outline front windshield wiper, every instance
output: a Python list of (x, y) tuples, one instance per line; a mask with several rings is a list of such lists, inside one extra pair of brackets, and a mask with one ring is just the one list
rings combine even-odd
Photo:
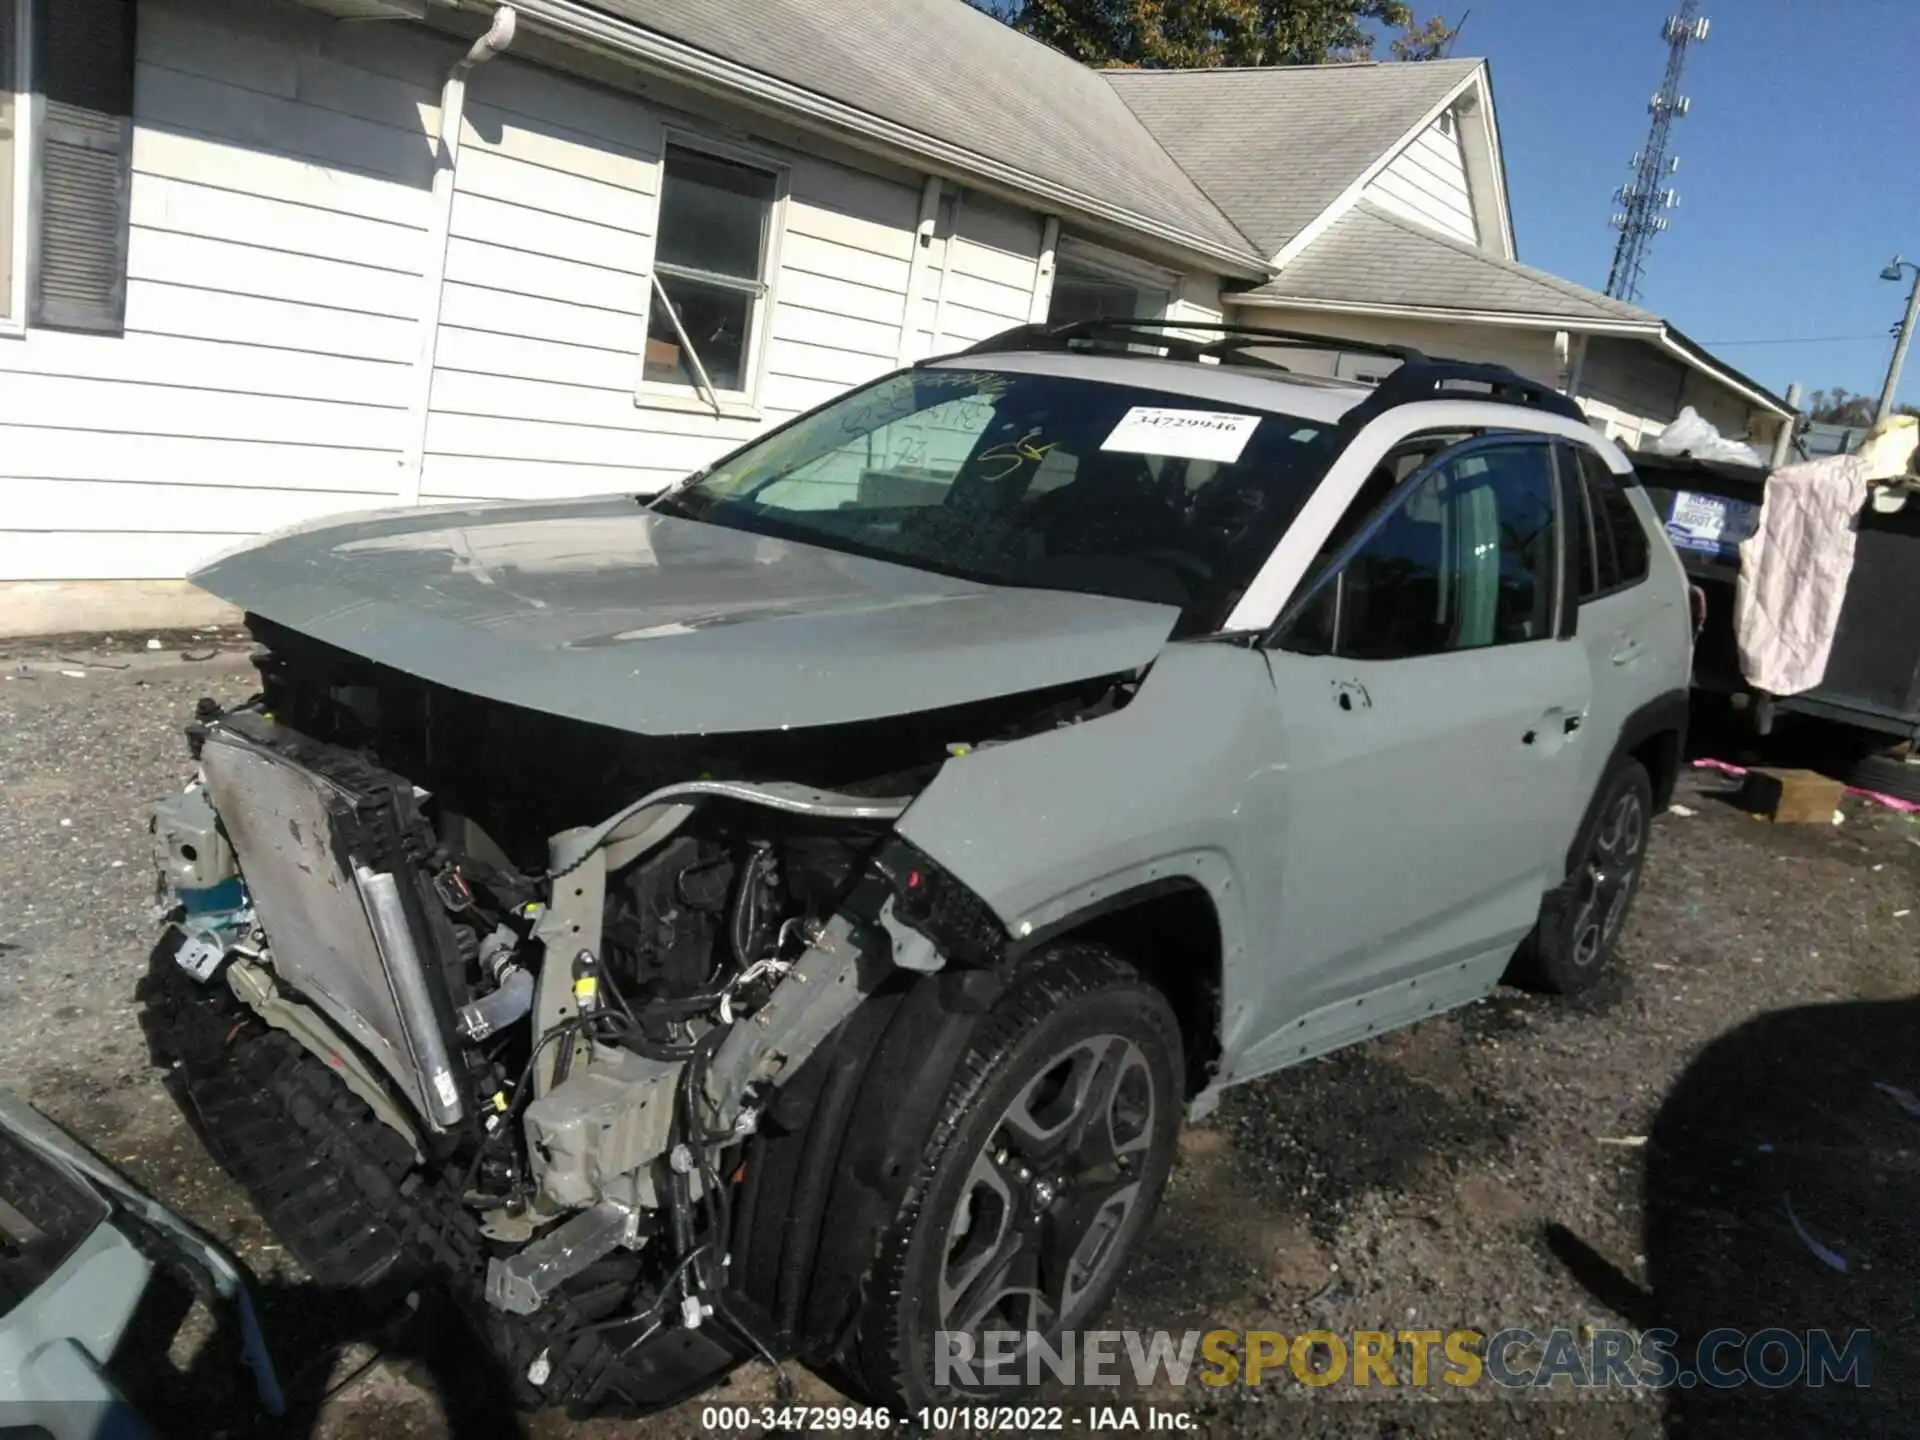
[(716, 503), (712, 496), (703, 492), (691, 492), (683, 486), (652, 496), (635, 497), (655, 512), (685, 519), (704, 520), (710, 515)]

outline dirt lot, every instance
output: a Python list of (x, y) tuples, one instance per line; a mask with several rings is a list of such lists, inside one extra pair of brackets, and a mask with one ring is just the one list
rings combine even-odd
[[(1920, 824), (1852, 800), (1839, 828), (1760, 824), (1712, 796), (1725, 782), (1688, 777), (1680, 799), (1696, 813), (1662, 818), (1618, 978), (1586, 1004), (1562, 1008), (1514, 992), (1241, 1090), (1187, 1137), (1168, 1199), (1109, 1321), (1115, 1327), (1388, 1330), (1663, 1324), (1693, 1337), (1716, 1325), (1875, 1330), (1874, 1388), (1705, 1401), (1699, 1391), (1576, 1399), (1493, 1391), (1308, 1389), (1295, 1383), (1066, 1395), (1069, 1430), (1096, 1433), (1088, 1405), (1120, 1403), (1143, 1428), (1154, 1411), (1216, 1435), (1891, 1435), (1920, 1433), (1920, 1125), (1885, 1088), (1920, 1090)], [(348, 1382), (301, 1430), (329, 1436), (511, 1432), (514, 1421), (471, 1404), (457, 1329), (426, 1319), (386, 1327), (383, 1360), (364, 1341), (364, 1322), (312, 1292), (195, 1140), (149, 1065), (130, 997), (153, 937), (145, 807), (189, 772), (179, 730), (199, 694), (238, 698), (249, 676), (237, 652), (182, 660), (186, 636), (156, 651), (19, 647), (0, 663), (0, 1077), (240, 1252), (264, 1279), (267, 1328), (300, 1394)], [(174, 1434), (256, 1433), (245, 1387), (195, 1361), (209, 1329), (202, 1313), (142, 1328), (134, 1386)], [(638, 1426), (538, 1416), (537, 1437), (700, 1434), (699, 1404)], [(772, 1397), (770, 1376), (756, 1367), (711, 1398), (757, 1404)], [(802, 1398), (830, 1401), (833, 1392), (801, 1375)]]

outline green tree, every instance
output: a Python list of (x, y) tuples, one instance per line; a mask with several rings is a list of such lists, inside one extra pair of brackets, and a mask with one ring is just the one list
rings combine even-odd
[(1083, 63), (1098, 67), (1193, 68), (1290, 65), (1373, 58), (1377, 28), (1400, 32), (1391, 45), (1396, 59), (1425, 60), (1442, 54), (1454, 31), (1438, 16), (1416, 23), (1406, 0), (971, 0), (976, 6)]

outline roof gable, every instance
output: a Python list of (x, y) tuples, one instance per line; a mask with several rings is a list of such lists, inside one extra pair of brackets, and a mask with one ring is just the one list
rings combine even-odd
[(1130, 70), (1101, 72), (1112, 87), (1179, 164), (1267, 257), (1275, 256), (1415, 135), (1434, 109), (1469, 81), (1481, 66), (1476, 59), (1419, 62), (1172, 71)]

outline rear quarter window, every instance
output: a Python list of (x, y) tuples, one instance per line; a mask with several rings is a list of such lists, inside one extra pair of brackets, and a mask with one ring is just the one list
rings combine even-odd
[(1622, 483), (1596, 454), (1585, 447), (1573, 447), (1585, 514), (1578, 530), (1581, 599), (1589, 599), (1637, 584), (1646, 578), (1650, 569), (1650, 548), (1647, 533)]

